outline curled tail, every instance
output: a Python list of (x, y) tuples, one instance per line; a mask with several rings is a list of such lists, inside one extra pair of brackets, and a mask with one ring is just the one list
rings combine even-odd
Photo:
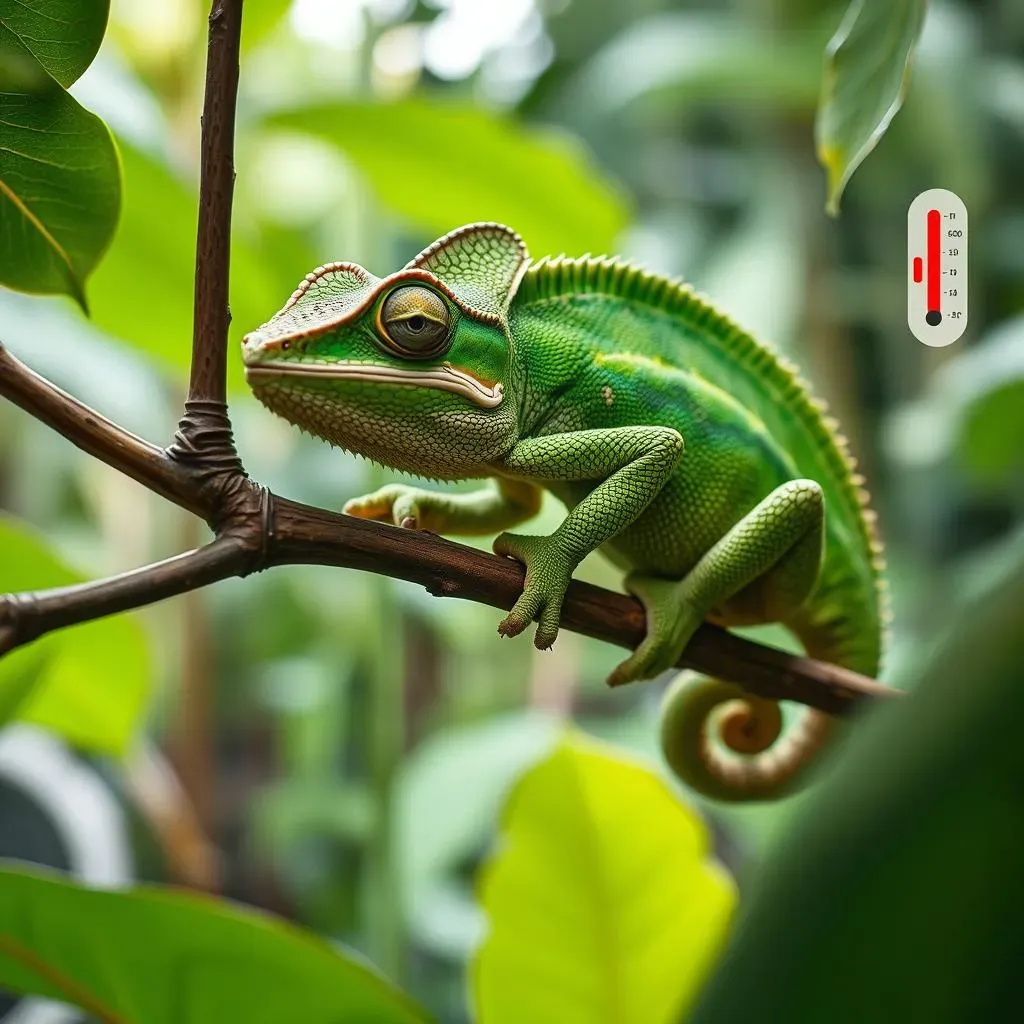
[[(778, 702), (751, 694), (740, 686), (687, 671), (676, 676), (663, 697), (661, 712), (661, 745), (668, 764), (684, 784), (710, 798), (730, 802), (778, 799), (805, 786), (831, 736), (841, 727), (836, 718), (818, 710), (803, 707), (799, 718), (784, 730), (782, 710)], [(878, 670), (878, 649), (855, 656), (848, 648), (822, 636), (822, 631), (805, 623), (793, 627), (809, 655), (872, 674)]]
[(836, 724), (831, 715), (805, 708), (799, 720), (791, 725), (784, 735), (780, 703), (752, 695), (741, 686), (683, 671), (673, 682), (663, 698), (661, 717), (661, 742), (664, 755), (673, 772), (689, 787), (713, 799), (732, 802), (777, 799), (802, 787), (820, 749), (825, 746)]

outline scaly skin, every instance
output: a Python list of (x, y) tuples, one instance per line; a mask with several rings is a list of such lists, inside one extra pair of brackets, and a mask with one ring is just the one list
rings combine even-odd
[[(448, 495), (396, 484), (346, 504), (346, 513), (442, 533), (476, 534), (506, 531), (536, 514), (542, 487), (566, 504), (567, 518), (550, 537), (500, 532), (493, 549), (526, 565), (525, 590), (498, 630), (515, 636), (537, 620), (536, 645), (545, 649), (555, 641), (564, 593), (579, 561), (598, 547), (626, 571), (625, 584), (647, 610), (647, 638), (612, 674), (613, 684), (654, 676), (674, 665), (704, 618), (729, 626), (781, 621), (812, 655), (873, 675), (879, 666), (885, 610), (879, 549), (846, 446), (790, 368), (683, 286), (613, 260), (543, 260), (532, 266), (518, 236), (498, 224), (470, 225), (440, 239), (399, 272), (381, 281), (353, 264), (332, 264), (310, 273), (284, 309), (242, 343), (248, 379), (257, 397), (273, 411), (330, 442), (403, 471), (440, 479), (493, 478), (490, 486), (468, 495)], [(682, 673), (665, 694), (661, 738), (668, 762), (685, 782), (713, 798), (731, 800), (776, 798), (801, 785), (831, 726), (827, 716), (809, 710), (784, 736), (778, 706), (730, 684)]]

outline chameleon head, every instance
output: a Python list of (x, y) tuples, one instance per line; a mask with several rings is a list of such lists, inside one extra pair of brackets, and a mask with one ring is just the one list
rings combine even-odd
[(258, 399), (279, 415), (328, 441), (398, 469), (421, 475), (449, 478), (484, 474), (486, 465), (501, 455), (514, 435), (519, 379), (507, 327), (507, 308), (529, 259), (519, 237), (500, 225), (482, 224), (463, 228), (437, 241), (397, 273), (380, 280), (353, 263), (331, 263), (310, 273), (278, 314), (242, 340), (247, 379)]

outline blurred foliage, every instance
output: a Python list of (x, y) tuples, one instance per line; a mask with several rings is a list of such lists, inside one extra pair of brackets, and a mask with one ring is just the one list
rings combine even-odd
[[(232, 260), (232, 343), (273, 313), (312, 266), (341, 258), (387, 274), (444, 231), (473, 218), (508, 220), (534, 254), (612, 251), (692, 281), (722, 307), (798, 361), (850, 434), (880, 512), (898, 613), (886, 678), (911, 678), (955, 621), (968, 631), (999, 622), (960, 697), (985, 728), (1011, 627), (996, 604), (964, 611), (950, 596), (984, 590), (1024, 517), (1021, 392), (1024, 375), (1024, 177), (1024, 11), (1016, 0), (948, 0), (924, 4), (795, 0), (508, 0), (248, 0), (244, 19)], [(608, 814), (636, 800), (637, 823), (611, 838), (573, 795), (567, 761), (591, 762), (554, 745), (566, 722), (653, 758), (659, 684), (608, 694), (601, 684), (617, 652), (567, 633), (547, 655), (496, 637), (494, 610), (430, 597), (408, 585), (320, 567), (291, 567), (57, 634), (0, 663), (0, 719), (33, 716), (83, 748), (119, 754), (140, 728), (167, 751), (224, 860), (223, 894), (279, 913), (364, 952), (446, 1024), (471, 1020), (465, 970), (488, 924), (473, 888), (508, 792), (516, 795), (488, 878), (529, 857), (514, 841), (545, 799), (560, 808), (538, 839), (553, 851), (515, 876), (527, 887), (549, 885), (604, 922), (644, 907), (665, 867), (657, 846), (689, 813), (641, 768)], [(767, 807), (723, 808), (693, 800), (709, 824), (714, 853), (752, 896), (750, 919), (708, 1000), (754, 998), (757, 958), (778, 958), (777, 1018), (800, 1017), (807, 972), (783, 962), (795, 950), (819, 958), (818, 993), (851, 984), (834, 972), (886, 949), (892, 965), (918, 946), (952, 1005), (977, 964), (953, 938), (952, 917), (919, 936), (928, 896), (953, 916), (960, 884), (995, 915), (998, 899), (978, 880), (983, 863), (996, 884), (1013, 851), (981, 848), (1009, 811), (981, 778), (999, 755), (998, 742), (971, 768), (965, 751), (986, 733), (953, 722), (951, 696), (917, 724), (909, 707), (876, 725), (838, 762), (829, 787)], [(189, 354), (206, 0), (113, 0), (108, 33), (94, 62), (100, 4), (76, 3), (51, 51), (25, 60), (17, 17), (38, 17), (42, 2), (0, 2), (0, 113), (47, 102), (114, 134), (124, 177), (120, 227), (87, 284), (91, 321), (66, 298), (0, 293), (0, 339), (35, 369), (142, 435), (164, 443), (173, 435)], [(7, 404), (0, 407), (0, 590), (37, 589), (129, 567), (202, 542), (204, 529), (94, 462)], [(957, 191), (971, 211), (971, 319), (965, 339), (945, 351), (919, 346), (906, 328), (906, 209), (915, 194), (936, 185)], [(333, 508), (383, 482), (367, 465), (300, 435), (250, 401), (235, 358), (230, 363), (234, 433), (249, 473), (290, 497)], [(0, 281), (20, 288), (43, 272), (77, 295), (113, 229), (118, 182), (100, 146), (90, 183), (106, 197), (86, 204), (90, 225), (67, 281), (51, 250), (33, 261), (0, 197)], [(652, 863), (627, 899), (595, 909), (585, 890), (595, 876), (565, 867), (585, 832), (604, 846), (608, 871), (651, 849)], [(681, 915), (661, 923), (677, 949), (674, 999), (687, 1000), (725, 919), (689, 931)], [(268, 941), (290, 943), (296, 971), (342, 971), (363, 992), (360, 969), (321, 955), (282, 925), (231, 922), (236, 942), (253, 927)], [(551, 970), (600, 970), (565, 924), (546, 932)], [(815, 155), (816, 130), (843, 196), (842, 217), (825, 215), (830, 183)], [(514, 898), (508, 914), (493, 912), (493, 936), (520, 925), (531, 906)], [(297, 1017), (304, 990), (282, 985), (278, 1018)], [(580, 575), (617, 586), (617, 572), (594, 556)], [(528, 530), (551, 530), (561, 512), (550, 500)], [(18, 180), (16, 165), (3, 135), (0, 184)], [(954, 962), (927, 959), (929, 934), (941, 937)], [(35, 899), (54, 900), (54, 883), (30, 880)], [(830, 39), (837, 40), (824, 93), (821, 75)], [(131, 771), (130, 760), (106, 759), (112, 777)], [(983, 923), (964, 915), (957, 926), (983, 937)], [(123, 896), (125, 915), (156, 897)], [(42, 153), (53, 190), (68, 185)], [(888, 772), (862, 768), (870, 748)], [(234, 914), (203, 902), (187, 913)], [(794, 884), (807, 873), (818, 902)], [(536, 1021), (572, 1019), (570, 1007)], [(517, 980), (494, 972), (503, 994)]]
[(1017, 739), (1017, 711), (1024, 710), (1020, 679), (1024, 645), (1019, 613), (1024, 604), (1024, 535), (1016, 536), (975, 603), (958, 602), (956, 624), (927, 661), (903, 680), (914, 696), (881, 709), (862, 727), (784, 838), (765, 860), (741, 927), (693, 1017), (694, 1024), (742, 1019), (853, 1022), (872, 1020), (954, 1022), (1000, 1019), (1016, 997), (1024, 899), (1017, 877), (1017, 860), (1024, 836), (1020, 783), (1024, 770), (1024, 751)]
[(508, 120), (476, 108), (410, 99), (393, 103), (357, 103), (305, 106), (301, 111), (277, 114), (268, 123), (315, 134), (336, 144), (366, 176), (382, 203), (425, 232), (442, 235), (456, 225), (492, 219), (513, 225), (538, 253), (610, 252), (626, 222), (626, 208), (616, 189), (593, 174), (579, 148), (549, 132), (524, 131)]
[(619, 1024), (672, 1022), (692, 1001), (725, 936), (736, 894), (729, 876), (708, 859), (708, 836), (704, 824), (653, 772), (605, 751), (594, 742), (568, 735), (548, 758), (524, 774), (508, 799), (499, 836), (499, 852), (481, 872), (480, 901), (492, 924), (474, 963), (474, 996), (479, 1020), (499, 1024), (528, 1020)]

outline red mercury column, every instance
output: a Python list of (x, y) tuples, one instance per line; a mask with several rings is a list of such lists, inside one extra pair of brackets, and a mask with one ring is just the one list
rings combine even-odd
[[(942, 320), (941, 305), (941, 236), (942, 216), (938, 209), (930, 209), (927, 215), (927, 305), (926, 322), (931, 326), (937, 326)], [(917, 269), (915, 265), (915, 279)]]

